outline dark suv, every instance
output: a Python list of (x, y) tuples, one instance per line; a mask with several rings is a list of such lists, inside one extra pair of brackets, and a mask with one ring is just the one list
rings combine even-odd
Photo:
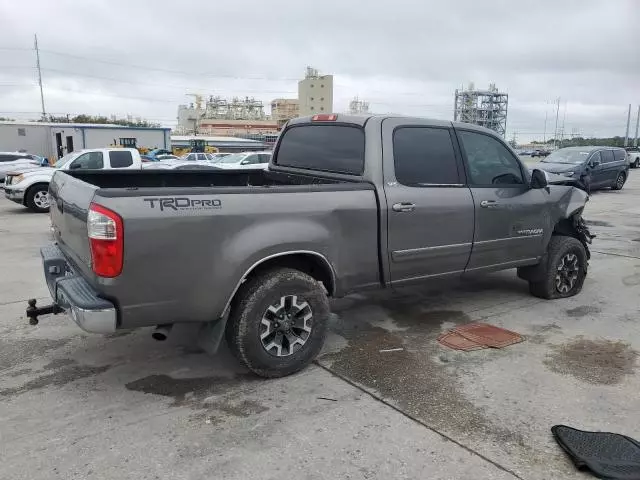
[(615, 190), (622, 189), (629, 175), (629, 163), (627, 154), (623, 148), (609, 147), (589, 146), (587, 147), (569, 147), (560, 149), (553, 152), (539, 163), (535, 165), (529, 165), (529, 168), (537, 168), (552, 173), (576, 179), (587, 192), (598, 189), (610, 187)]

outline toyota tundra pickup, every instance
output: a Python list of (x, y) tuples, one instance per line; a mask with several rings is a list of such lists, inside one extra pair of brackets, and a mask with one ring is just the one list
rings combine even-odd
[(80, 328), (97, 334), (157, 325), (153, 337), (163, 340), (176, 322), (199, 322), (203, 346), (214, 352), (224, 335), (234, 353), (252, 372), (265, 377), (285, 376), (303, 368), (318, 354), (324, 342), (329, 314), (328, 298), (376, 288), (395, 288), (430, 280), (512, 268), (527, 282), (533, 295), (547, 299), (567, 297), (580, 293), (587, 272), (591, 237), (581, 217), (588, 195), (572, 186), (550, 184), (548, 174), (536, 169), (530, 174), (509, 146), (494, 132), (468, 124), (391, 116), (356, 116), (325, 114), (291, 120), (280, 134), (268, 170), (184, 171), (55, 171), (50, 187), (52, 227), (55, 243), (41, 249), (44, 273), (54, 304), (39, 308), (32, 299), (26, 314), (35, 325), (40, 315), (67, 311)]

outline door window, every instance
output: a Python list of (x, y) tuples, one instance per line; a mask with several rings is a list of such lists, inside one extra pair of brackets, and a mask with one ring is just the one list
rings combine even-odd
[(186, 159), (186, 160), (191, 161), (195, 161), (196, 159), (196, 154), (189, 154)]
[(602, 159), (599, 151), (597, 151), (590, 157), (589, 164), (591, 165), (598, 164), (602, 163)]
[(206, 155), (202, 153), (198, 154), (197, 155), (197, 160), (202, 161), (206, 161), (207, 159)]
[(626, 159), (626, 153), (625, 151), (620, 149), (615, 149), (617, 150), (613, 150), (614, 157), (615, 161), (625, 161)]
[(271, 155), (269, 154), (259, 154), (260, 162), (258, 163), (269, 163)]
[(467, 131), (458, 131), (462, 145), (466, 154), (469, 170), (470, 183), (476, 186), (517, 185), (525, 184), (519, 162), (515, 157), (500, 141), (488, 135)]
[(601, 153), (602, 163), (610, 163), (614, 161), (613, 151), (609, 150), (603, 150), (599, 153)]
[(249, 156), (241, 163), (245, 164), (249, 164), (251, 165), (260, 163), (259, 156), (256, 154), (254, 154)]
[(103, 160), (103, 156), (102, 152), (88, 152), (80, 156), (72, 162), (69, 168), (72, 169), (102, 169), (104, 165)]
[(112, 168), (125, 168), (133, 165), (133, 159), (130, 151), (126, 151), (111, 151), (109, 154), (110, 160), (110, 164)]
[(407, 186), (452, 185), (460, 183), (452, 140), (448, 129), (417, 127), (401, 127), (394, 130), (393, 141), (394, 163), (396, 179), (400, 183)]

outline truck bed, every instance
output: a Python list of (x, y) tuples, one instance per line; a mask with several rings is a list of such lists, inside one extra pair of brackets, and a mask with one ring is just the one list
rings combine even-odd
[(160, 188), (175, 187), (179, 188), (192, 187), (272, 187), (309, 186), (316, 187), (327, 186), (331, 189), (337, 189), (344, 190), (368, 188), (366, 182), (342, 180), (314, 175), (304, 175), (262, 170), (234, 170), (218, 170), (174, 170), (170, 171), (162, 170), (141, 170), (119, 171), (107, 170), (85, 171), (70, 171), (64, 173), (101, 189), (122, 189), (135, 190), (141, 188)]

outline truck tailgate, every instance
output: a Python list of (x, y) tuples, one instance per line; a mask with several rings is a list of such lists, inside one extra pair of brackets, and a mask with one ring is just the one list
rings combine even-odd
[(50, 186), (51, 205), (50, 212), (53, 233), (54, 237), (60, 248), (75, 268), (80, 270), (88, 280), (92, 279), (90, 246), (87, 231), (87, 216), (89, 207), (94, 197), (97, 187), (59, 171), (54, 174)]

